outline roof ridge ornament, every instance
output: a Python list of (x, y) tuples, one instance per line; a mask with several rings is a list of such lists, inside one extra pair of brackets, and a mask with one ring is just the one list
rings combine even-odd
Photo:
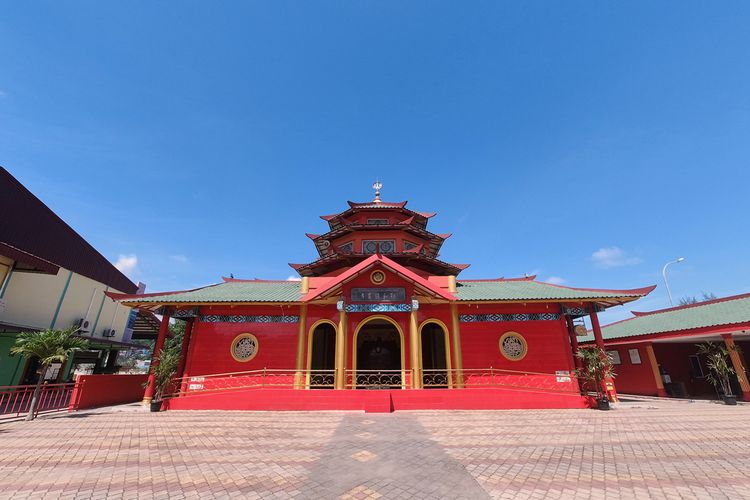
[(383, 186), (381, 182), (377, 179), (373, 184), (372, 186), (375, 191), (375, 197), (373, 201), (375, 203), (381, 203), (382, 201), (380, 197), (380, 192)]

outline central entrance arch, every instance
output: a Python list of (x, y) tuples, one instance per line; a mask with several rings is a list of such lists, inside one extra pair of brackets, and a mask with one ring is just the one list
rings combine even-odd
[(353, 338), (352, 361), (353, 374), (352, 381), (352, 386), (356, 388), (375, 389), (395, 389), (402, 388), (405, 380), (404, 373), (404, 337), (403, 332), (399, 324), (388, 316), (380, 315), (375, 315), (367, 318), (358, 325)]

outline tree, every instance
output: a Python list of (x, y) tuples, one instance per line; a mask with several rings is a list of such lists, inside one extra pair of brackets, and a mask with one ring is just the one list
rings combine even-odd
[(74, 327), (65, 330), (48, 329), (42, 331), (23, 333), (19, 334), (14, 345), (11, 349), (11, 353), (38, 358), (40, 363), (40, 374), (33, 395), (26, 421), (34, 420), (44, 375), (51, 363), (57, 362), (62, 363), (76, 350), (88, 348), (88, 341), (76, 335), (78, 328)]
[(706, 379), (724, 395), (729, 397), (733, 396), (730, 380), (730, 376), (736, 373), (730, 361), (730, 353), (735, 351), (739, 353), (739, 349), (735, 344), (730, 348), (723, 343), (715, 342), (708, 342), (701, 344), (697, 344), (698, 354), (706, 356), (706, 365), (709, 371)]
[(602, 349), (595, 345), (581, 346), (576, 353), (576, 357), (581, 358), (583, 367), (577, 371), (577, 376), (584, 380), (584, 386), (591, 390), (593, 389), (597, 395), (597, 400), (607, 396), (604, 390), (604, 381), (608, 378), (615, 378), (615, 374), (611, 359)]
[(159, 361), (151, 368), (153, 372), (155, 381), (154, 394), (154, 401), (161, 401), (165, 394), (169, 393), (172, 388), (173, 377), (176, 373), (179, 366), (182, 340), (182, 335), (176, 335), (167, 339), (161, 351), (154, 358)]
[(716, 295), (711, 292), (702, 292), (702, 296), (700, 300), (694, 296), (686, 296), (679, 299), (679, 306), (689, 305), (716, 299)]

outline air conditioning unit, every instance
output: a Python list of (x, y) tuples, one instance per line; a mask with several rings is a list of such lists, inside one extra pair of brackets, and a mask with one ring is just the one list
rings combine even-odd
[(114, 329), (105, 329), (103, 332), (103, 337), (114, 337), (116, 333), (116, 330)]
[(90, 322), (84, 318), (81, 318), (75, 322), (74, 326), (77, 327), (79, 333), (89, 333), (90, 331)]

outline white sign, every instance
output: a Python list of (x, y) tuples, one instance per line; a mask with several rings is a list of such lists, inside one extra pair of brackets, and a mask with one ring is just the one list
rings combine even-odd
[(570, 373), (568, 371), (564, 370), (559, 370), (555, 372), (557, 376), (556, 379), (558, 383), (566, 383), (571, 381)]
[(205, 381), (205, 377), (191, 377), (190, 380), (190, 382), (203, 382)]
[(203, 384), (189, 384), (188, 389), (191, 390), (201, 390), (204, 388)]

